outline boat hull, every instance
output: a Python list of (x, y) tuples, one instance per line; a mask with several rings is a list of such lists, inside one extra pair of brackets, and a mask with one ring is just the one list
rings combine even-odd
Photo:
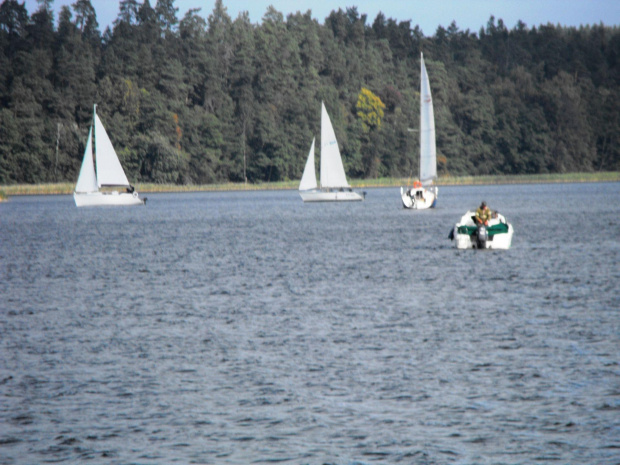
[[(456, 249), (492, 249), (505, 250), (510, 248), (514, 231), (512, 225), (506, 221), (505, 217), (500, 214), (496, 214), (494, 218), (490, 220), (487, 229), (489, 232), (488, 238), (483, 245), (480, 244), (475, 233), (476, 226), (473, 220), (474, 212), (468, 211), (454, 227), (451, 233), (450, 237), (454, 239)], [(495, 232), (500, 228), (501, 232)]]
[(139, 197), (137, 192), (130, 193), (113, 191), (111, 192), (76, 193), (74, 193), (74, 200), (77, 207), (111, 206), (129, 206), (144, 205), (145, 201)]
[(299, 191), (300, 196), (304, 202), (333, 202), (356, 201), (363, 201), (364, 199), (363, 195), (350, 189), (344, 190), (338, 190), (334, 189), (330, 190), (320, 190)]
[(497, 234), (493, 236), (489, 237), (484, 247), (480, 247), (475, 237), (467, 234), (460, 234), (456, 233), (454, 234), (455, 240), (455, 245), (457, 249), (491, 249), (506, 250), (510, 248), (513, 234), (513, 228), (509, 223), (509, 231), (506, 233)]
[(406, 189), (401, 186), (401, 196), (403, 207), (407, 209), (413, 209), (418, 210), (431, 208), (435, 208), (438, 194), (438, 189), (436, 186), (428, 189), (422, 188), (423, 187)]

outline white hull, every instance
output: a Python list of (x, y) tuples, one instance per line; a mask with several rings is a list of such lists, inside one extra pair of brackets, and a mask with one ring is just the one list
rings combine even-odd
[(76, 193), (74, 193), (74, 199), (77, 207), (108, 206), (127, 206), (142, 205), (146, 202), (139, 197), (137, 192), (131, 193), (112, 191), (110, 192)]
[(510, 248), (514, 230), (511, 224), (507, 222), (503, 215), (497, 214), (495, 218), (491, 219), (488, 226), (490, 228), (503, 222), (508, 227), (508, 231), (504, 233), (498, 233), (489, 236), (484, 247), (480, 247), (475, 234), (471, 235), (467, 233), (459, 233), (459, 227), (464, 226), (470, 228), (474, 228), (475, 224), (472, 218), (476, 212), (468, 211), (455, 226), (452, 232), (452, 236), (454, 239), (456, 248), (461, 249), (477, 249), (481, 248), (488, 249), (501, 249), (505, 250)]
[(414, 188), (406, 189), (401, 186), (401, 197), (404, 208), (421, 210), (422, 209), (435, 208), (438, 194), (438, 188), (435, 186), (428, 189), (422, 188)]
[(324, 202), (357, 201), (361, 201), (365, 199), (361, 194), (347, 188), (347, 190), (338, 190), (334, 189), (326, 190), (318, 190), (298, 191), (301, 197), (304, 202)]
[[(497, 234), (489, 238), (484, 249), (490, 249), (505, 250), (510, 248), (513, 233), (513, 229), (510, 226), (509, 232), (504, 234)], [(455, 234), (455, 244), (457, 249), (477, 249), (479, 248), (476, 242), (477, 241), (467, 234)]]

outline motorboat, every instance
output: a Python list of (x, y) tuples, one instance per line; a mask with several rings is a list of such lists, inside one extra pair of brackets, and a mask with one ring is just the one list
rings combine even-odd
[(449, 238), (455, 242), (456, 249), (510, 249), (514, 230), (512, 226), (503, 215), (497, 212), (493, 212), (487, 225), (477, 225), (475, 221), (475, 211), (469, 210), (459, 221), (450, 232)]

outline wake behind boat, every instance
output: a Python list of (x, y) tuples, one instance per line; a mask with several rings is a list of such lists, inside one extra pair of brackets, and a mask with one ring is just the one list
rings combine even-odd
[(438, 187), (432, 183), (437, 176), (436, 163), (436, 150), (434, 113), (429, 80), (422, 53), (421, 55), (420, 111), (420, 165), (419, 170), (420, 181), (416, 181), (411, 188), (405, 188), (401, 187), (401, 197), (404, 208), (413, 209), (426, 209), (435, 207), (438, 194)]
[[(79, 176), (75, 187), (74, 198), (77, 207), (90, 206), (128, 206), (145, 204), (146, 199), (141, 199), (129, 182), (121, 165), (118, 157), (103, 125), (96, 112), (96, 105), (94, 105), (93, 122), (90, 129)], [(101, 187), (118, 187), (125, 188), (125, 191), (100, 191)], [(95, 150), (95, 163), (93, 159), (93, 138)]]
[(506, 218), (497, 212), (493, 212), (487, 224), (477, 224), (475, 220), (476, 216), (476, 212), (469, 210), (454, 227), (449, 234), (449, 238), (455, 241), (456, 248), (461, 249), (510, 249), (514, 230), (511, 224), (507, 222)]
[(320, 171), (320, 188), (318, 187), (316, 178), (314, 157), (315, 145), (315, 140), (313, 139), (299, 187), (300, 196), (304, 202), (351, 201), (364, 201), (364, 196), (353, 190), (347, 181), (335, 133), (325, 106), (322, 101), (321, 112), (321, 148)]

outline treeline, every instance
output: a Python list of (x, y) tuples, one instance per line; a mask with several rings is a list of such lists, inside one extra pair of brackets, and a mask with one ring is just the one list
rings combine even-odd
[(31, 15), (18, 0), (4, 0), (0, 6), (0, 184), (75, 181), (78, 173), (95, 103), (131, 181), (165, 183), (261, 182), (300, 179), (312, 138), (320, 134), (320, 101), (324, 101), (332, 118), (349, 178), (399, 177), (417, 175), (420, 54), (423, 50), (435, 104), (439, 175), (534, 174), (620, 170), (620, 29), (600, 24), (578, 28), (547, 25), (530, 28), (520, 22), (511, 30), (493, 16), (479, 32), (463, 31), (454, 23), (428, 37), (409, 21), (399, 22), (379, 14), (372, 22), (355, 8), (334, 11), (320, 24), (308, 12), (286, 16), (269, 7), (260, 24), (252, 24), (245, 13), (232, 20), (221, 0), (217, 0), (206, 20), (198, 10), (190, 10), (179, 20), (175, 0), (158, 0), (153, 7), (149, 1), (121, 0), (117, 20), (101, 34), (91, 0), (79, 0), (60, 11), (57, 21), (52, 11), (53, 0), (39, 0), (39, 9)]

